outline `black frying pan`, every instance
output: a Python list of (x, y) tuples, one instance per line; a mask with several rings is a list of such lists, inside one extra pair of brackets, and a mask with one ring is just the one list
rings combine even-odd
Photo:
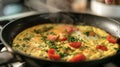
[[(78, 66), (85, 67), (89, 67), (93, 66), (91, 67), (98, 65), (103, 64), (109, 61), (114, 58), (120, 54), (118, 50), (118, 53), (117, 54), (111, 57), (103, 58), (105, 59), (91, 61), (85, 62), (77, 62), (73, 63), (67, 62), (58, 62), (45, 60), (39, 59), (25, 55), (26, 54), (22, 54), (14, 50), (12, 50), (12, 42), (15, 36), (19, 33), (25, 29), (39, 24), (50, 23), (64, 23), (68, 24), (83, 25), (89, 25), (98, 27), (105, 30), (111, 34), (117, 37), (120, 37), (120, 23), (112, 19), (97, 16), (88, 14), (74, 13), (70, 13), (70, 12), (68, 13), (61, 12), (57, 13), (49, 13), (36, 15), (23, 18), (13, 21), (9, 23), (4, 26), (1, 32), (1, 39), (3, 43), (6, 47), (8, 49), (9, 53), (7, 52), (5, 53), (10, 55), (9, 57), (12, 58), (14, 56), (15, 58), (17, 54), (18, 55), (25, 61), (30, 65), (36, 67), (42, 66), (47, 67), (47, 66), (50, 67), (54, 66), (57, 67), (73, 67)], [(3, 62), (0, 62), (0, 64), (4, 63), (4, 62), (8, 61), (8, 58), (4, 60), (7, 60)], [(3, 53), (1, 54), (0, 55), (1, 56), (3, 54), (5, 54)]]

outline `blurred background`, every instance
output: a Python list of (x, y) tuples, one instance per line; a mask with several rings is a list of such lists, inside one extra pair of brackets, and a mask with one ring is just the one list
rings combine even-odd
[(120, 18), (120, 0), (0, 0), (0, 21), (4, 20), (13, 19), (24, 17), (40, 13), (53, 12), (57, 12), (61, 11), (64, 12), (62, 11), (67, 12), (78, 12), (87, 13), (103, 16), (107, 17)]

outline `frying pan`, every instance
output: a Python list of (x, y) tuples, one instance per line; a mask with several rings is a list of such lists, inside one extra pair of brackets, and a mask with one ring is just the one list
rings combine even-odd
[[(7, 52), (0, 53), (0, 59), (2, 59), (6, 61), (1, 61), (0, 64), (2, 64), (9, 61), (12, 62), (11, 59), (13, 59), (13, 56), (15, 60), (18, 56), (29, 65), (32, 67), (41, 67), (39, 66), (46, 67), (73, 67), (77, 66), (84, 67), (92, 67), (90, 66), (94, 67), (98, 65), (100, 65), (108, 62), (112, 59), (113, 59), (118, 56), (119, 56), (120, 52), (119, 50), (114, 56), (113, 56), (98, 60), (89, 61), (83, 62), (76, 62), (72, 63), (68, 62), (59, 62), (51, 61), (40, 59), (23, 54), (12, 49), (12, 42), (15, 36), (19, 33), (25, 29), (39, 24), (50, 23), (63, 23), (67, 24), (82, 25), (89, 25), (94, 26), (100, 28), (117, 37), (120, 37), (120, 23), (112, 19), (98, 16), (87, 14), (80, 13), (64, 12), (60, 12), (56, 13), (48, 13), (36, 15), (31, 16), (22, 18), (20, 19), (18, 19), (14, 21), (10, 22), (3, 27), (1, 31), (1, 40), (8, 50)], [(6, 58), (8, 59), (1, 57), (5, 54), (10, 58)]]

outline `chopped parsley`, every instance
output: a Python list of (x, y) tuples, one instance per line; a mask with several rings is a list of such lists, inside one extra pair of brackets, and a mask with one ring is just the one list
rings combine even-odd
[(30, 33), (26, 33), (25, 37), (24, 36), (23, 41), (24, 39), (25, 38), (25, 40), (30, 40), (33, 36), (34, 38), (34, 34)]
[(19, 47), (21, 45), (17, 44), (13, 47)]
[(24, 41), (28, 41), (32, 38), (28, 37), (23, 38)]
[(48, 31), (54, 28), (52, 27), (54, 26), (48, 26), (50, 27), (44, 26), (43, 25), (42, 29), (34, 29), (34, 32), (37, 34), (43, 33)]
[(34, 29), (33, 31), (37, 34), (41, 33), (41, 31), (39, 30)]
[(56, 35), (54, 32), (50, 32), (49, 34)]
[(83, 33), (87, 36), (89, 36), (89, 31)]
[(57, 48), (54, 42), (52, 41), (48, 41), (47, 44), (49, 44), (49, 47), (52, 48), (57, 49)]
[(26, 47), (26, 45), (24, 44), (22, 44), (22, 47)]
[(118, 50), (118, 48), (114, 48), (114, 50)]
[(46, 43), (46, 38), (48, 37), (44, 36), (41, 36), (43, 41)]
[(42, 28), (42, 32), (46, 32), (54, 28), (52, 27), (54, 26), (48, 26), (50, 27), (45, 26)]
[(59, 53), (60, 57), (65, 57), (69, 55), (68, 53)]
[(74, 41), (78, 42), (79, 40), (80, 39), (72, 36), (68, 36), (68, 42), (74, 42)]
[(68, 42), (74, 42), (75, 40), (76, 39), (72, 36), (68, 36)]

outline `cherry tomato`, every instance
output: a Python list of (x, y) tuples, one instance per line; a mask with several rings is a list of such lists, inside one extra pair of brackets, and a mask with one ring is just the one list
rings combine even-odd
[(85, 58), (84, 54), (81, 53), (76, 55), (71, 59), (70, 58), (70, 62), (77, 62), (82, 61), (86, 61), (86, 56)]
[(55, 53), (55, 49), (52, 48), (48, 50), (48, 56), (49, 58), (57, 61), (58, 60), (60, 60), (60, 55)]
[(51, 54), (55, 54), (55, 49), (52, 48), (48, 50), (48, 53)]
[(70, 42), (69, 45), (74, 48), (78, 48), (82, 46), (80, 45), (83, 43), (79, 42)]
[(108, 37), (107, 35), (107, 40), (111, 43), (116, 43), (117, 41), (117, 39), (116, 39), (110, 35)]
[(97, 45), (96, 48), (97, 49), (104, 50), (102, 51), (107, 51), (108, 50), (106, 46), (101, 45)]
[(58, 39), (61, 41), (65, 41), (69, 38), (66, 37), (63, 37), (63, 38)]

